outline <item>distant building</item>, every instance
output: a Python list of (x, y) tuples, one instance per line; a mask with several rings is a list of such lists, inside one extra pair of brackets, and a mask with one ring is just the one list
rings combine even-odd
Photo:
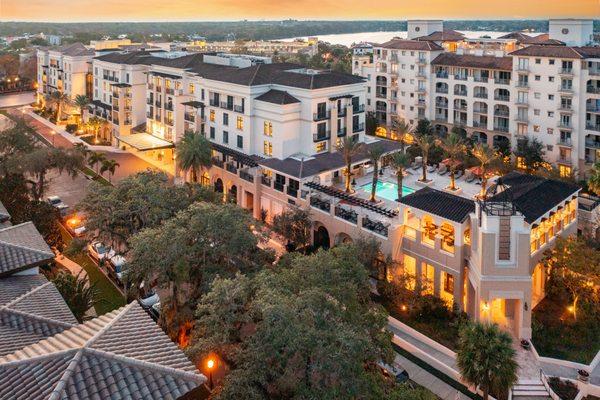
[(62, 39), (62, 37), (58, 35), (46, 35), (45, 40), (52, 46), (57, 46), (61, 45)]

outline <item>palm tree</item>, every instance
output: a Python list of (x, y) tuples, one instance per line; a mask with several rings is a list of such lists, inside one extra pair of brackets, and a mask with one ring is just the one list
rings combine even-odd
[(396, 116), (392, 118), (391, 125), (392, 130), (396, 132), (398, 138), (397, 139), (400, 143), (402, 152), (404, 152), (406, 145), (412, 143), (413, 126), (409, 123), (407, 123), (405, 119)]
[(88, 157), (88, 165), (92, 168), (96, 167), (96, 172), (99, 176), (99, 168), (102, 163), (106, 160), (106, 155), (103, 153), (96, 152), (92, 152)]
[(431, 149), (435, 144), (435, 139), (429, 134), (424, 135), (416, 135), (414, 138), (414, 142), (416, 146), (420, 148), (421, 152), (422, 160), (422, 175), (420, 179), (421, 182), (427, 182), (427, 164), (429, 153)]
[(587, 182), (588, 188), (591, 191), (596, 194), (600, 196), (600, 162), (596, 162), (590, 172), (590, 176)]
[(373, 165), (373, 175), (371, 192), (370, 201), (375, 203), (376, 199), (376, 190), (378, 179), (379, 166), (379, 162), (381, 158), (385, 152), (384, 148), (380, 144), (376, 144), (368, 149), (367, 153), (370, 160)]
[(96, 290), (95, 286), (90, 284), (87, 276), (85, 275), (80, 276), (81, 272), (77, 275), (73, 275), (67, 272), (62, 272), (52, 281), (66, 302), (73, 314), (80, 323), (87, 319), (86, 316), (87, 311), (93, 307), (95, 302)]
[(87, 161), (88, 158), (91, 153), (91, 152), (85, 144), (80, 142), (81, 143), (76, 143), (73, 145), (73, 149), (79, 151), (84, 157), (84, 161)]
[(430, 121), (426, 119), (423, 119), (419, 120), (415, 128), (414, 129), (414, 133), (416, 136), (420, 136), (433, 135), (433, 128), (431, 125)]
[(403, 177), (407, 167), (409, 167), (411, 160), (410, 156), (407, 154), (402, 152), (398, 152), (393, 154), (390, 158), (390, 165), (394, 168), (396, 172), (398, 191), (398, 201), (400, 201), (402, 197)]
[(63, 109), (66, 105), (70, 103), (70, 99), (68, 95), (60, 91), (54, 91), (47, 96), (47, 102), (56, 108), (56, 114), (55, 118), (57, 123), (60, 122), (60, 118), (62, 114)]
[(102, 164), (100, 168), (100, 174), (105, 174), (103, 173), (109, 171), (109, 182), (111, 182), (111, 177), (114, 176), (117, 167), (121, 166), (120, 165), (116, 160), (112, 159), (107, 159), (103, 161), (102, 160)]
[(351, 177), (352, 175), (351, 170), (352, 162), (352, 158), (360, 152), (363, 148), (363, 144), (354, 139), (350, 136), (345, 136), (340, 142), (337, 147), (337, 150), (342, 154), (344, 161), (346, 165), (346, 170), (344, 173), (346, 177), (345, 185), (345, 189), (346, 193), (351, 193)]
[(485, 144), (477, 143), (472, 150), (473, 155), (479, 162), (480, 170), (482, 177), (480, 198), (484, 199), (486, 195), (487, 181), (488, 180), (487, 171), (488, 166), (493, 162), (498, 159), (498, 154), (491, 148)]
[(455, 173), (457, 165), (460, 160), (464, 155), (466, 151), (466, 146), (464, 140), (460, 136), (460, 135), (453, 131), (444, 139), (439, 142), (446, 155), (450, 160), (450, 184), (449, 189), (454, 191), (456, 190), (455, 181)]
[(195, 133), (191, 131), (186, 131), (176, 148), (176, 157), (180, 170), (187, 172), (191, 172), (193, 182), (198, 182), (198, 172), (204, 168), (209, 168), (211, 165), (211, 147), (210, 143), (205, 137), (200, 134)]
[(85, 107), (90, 103), (90, 101), (88, 97), (84, 95), (77, 95), (74, 100), (74, 105), (78, 107), (80, 112), (80, 128), (83, 123), (83, 119), (84, 111)]
[(483, 393), (483, 399), (487, 400), (491, 391), (496, 395), (508, 391), (518, 380), (517, 370), (518, 365), (515, 359), (516, 353), (512, 345), (512, 339), (509, 333), (500, 330), (496, 324), (468, 323), (461, 328), (460, 332), (457, 355), (457, 364), (463, 380), (481, 389)]

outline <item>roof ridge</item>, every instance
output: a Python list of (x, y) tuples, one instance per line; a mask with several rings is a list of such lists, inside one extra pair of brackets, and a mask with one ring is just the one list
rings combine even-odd
[[(20, 315), (28, 318), (37, 320), (48, 324), (52, 324), (60, 326), (66, 329), (65, 330), (73, 328), (79, 326), (71, 323), (53, 319), (39, 315), (33, 314), (19, 310), (11, 308), (1, 307), (0, 312), (4, 312), (9, 313)], [(49, 336), (51, 337), (55, 335)], [(44, 340), (46, 339), (41, 339)]]
[[(52, 254), (53, 257), (55, 253), (43, 251), (38, 249), (31, 248), (27, 246), (12, 243), (7, 241), (0, 238), (0, 243), (4, 243), (13, 247), (15, 247), (36, 252), (46, 254)], [(29, 226), (29, 225), (33, 226), (36, 231), (39, 235), (39, 232), (31, 220), (17, 225), (13, 225), (0, 229), (0, 233), (5, 232), (14, 228), (18, 228), (24, 226)], [(45, 241), (43, 242), (47, 245)], [(41, 238), (41, 233), (40, 236)]]
[(188, 378), (196, 380), (200, 384), (206, 383), (206, 377), (198, 371), (198, 373), (178, 369), (161, 364), (125, 356), (115, 353), (94, 348), (86, 347), (82, 349), (85, 352), (105, 358), (115, 359), (131, 366), (140, 367), (158, 372), (164, 372), (184, 378)]
[(0, 305), (0, 309), (4, 308), (8, 308), (12, 305), (18, 302), (32, 294), (36, 292), (42, 288), (52, 284), (49, 280), (41, 285), (35, 287), (24, 293), (20, 296), (17, 297), (11, 301), (3, 305)]
[(250, 87), (253, 83), (260, 68), (262, 64), (257, 64), (257, 68), (255, 69), (254, 73), (251, 78), (249, 82)]
[(65, 371), (57, 381), (56, 385), (53, 385), (53, 390), (46, 400), (59, 400), (63, 398), (62, 394), (65, 391), (67, 380), (73, 374), (83, 355), (83, 348), (79, 348), (74, 356), (70, 361)]
[(71, 348), (69, 349), (59, 350), (59, 351), (37, 355), (25, 358), (21, 358), (14, 360), (3, 362), (1, 362), (2, 357), (0, 357), (0, 362), (0, 366), (3, 367), (7, 366), (10, 367), (17, 366), (24, 363), (29, 363), (33, 361), (37, 361), (36, 362), (55, 357), (72, 352), (76, 352), (80, 350), (76, 348)]
[(134, 301), (122, 307), (116, 315), (103, 327), (99, 330), (89, 339), (80, 347), (84, 348), (90, 346), (104, 333), (130, 309), (132, 308), (132, 305), (136, 304)]

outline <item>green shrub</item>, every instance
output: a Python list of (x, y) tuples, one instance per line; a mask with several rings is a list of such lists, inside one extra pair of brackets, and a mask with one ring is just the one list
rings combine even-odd
[(67, 124), (65, 130), (70, 133), (73, 133), (77, 131), (78, 127), (78, 125), (76, 124)]

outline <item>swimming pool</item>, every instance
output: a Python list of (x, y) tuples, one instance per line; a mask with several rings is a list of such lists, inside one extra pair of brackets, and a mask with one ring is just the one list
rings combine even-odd
[[(395, 183), (386, 182), (378, 181), (376, 188), (376, 196), (392, 201), (396, 201), (398, 196), (398, 185)], [(403, 186), (402, 191), (402, 195), (405, 196), (414, 192), (415, 190), (406, 186)], [(361, 185), (361, 189), (365, 192), (370, 194), (372, 183)]]

